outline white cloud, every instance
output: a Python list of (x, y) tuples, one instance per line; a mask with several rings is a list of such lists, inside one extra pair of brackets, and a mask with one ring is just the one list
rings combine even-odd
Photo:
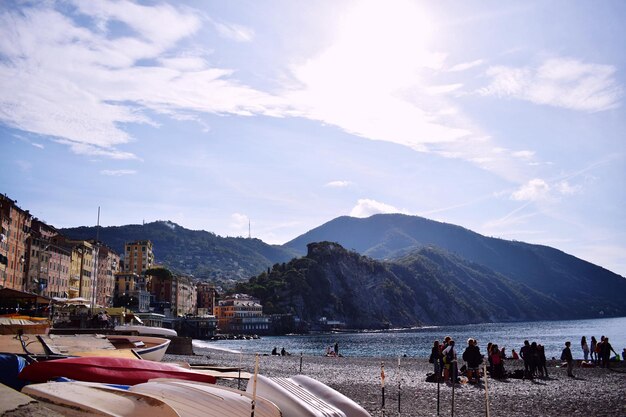
[(524, 150), (522, 151), (516, 151), (512, 153), (513, 156), (517, 158), (527, 160), (532, 158), (535, 154), (535, 152), (534, 151)]
[(596, 112), (618, 107), (623, 94), (623, 89), (614, 78), (616, 68), (612, 66), (582, 62), (574, 59), (560, 58), (546, 60), (540, 67), (533, 68), (529, 67), (518, 68), (503, 66), (490, 67), (485, 74), (493, 80), (488, 86), (478, 90), (479, 94), (487, 96), (508, 97), (529, 101), (538, 104), (547, 105), (581, 111)]
[(453, 72), (458, 72), (463, 71), (482, 65), (484, 61), (482, 59), (478, 59), (478, 60), (458, 64), (448, 69), (448, 71)]
[(254, 36), (254, 32), (252, 29), (239, 25), (235, 24), (231, 24), (220, 22), (213, 22), (216, 29), (220, 35), (225, 38), (233, 40), (239, 42), (249, 42), (253, 40)]
[(453, 143), (472, 134), (471, 130), (455, 116), (456, 109), (442, 97), (442, 93), (460, 88), (458, 83), (433, 88), (429, 80), (433, 72), (442, 69), (446, 54), (431, 51), (430, 44), (434, 31), (432, 19), (415, 2), (397, 1), (388, 4), (375, 1), (360, 1), (342, 17), (341, 24), (332, 44), (320, 53), (305, 62), (293, 66), (292, 71), (301, 88), (286, 92), (285, 96), (302, 116), (337, 126), (348, 132), (368, 139), (392, 142), (420, 151), (428, 151), (431, 144)]
[(42, 144), (38, 143), (31, 143), (31, 145), (35, 147), (40, 149), (44, 149), (46, 147)]
[(343, 188), (347, 187), (351, 185), (351, 183), (350, 181), (338, 180), (336, 181), (332, 181), (325, 184), (325, 187), (336, 188)]
[[(116, 148), (132, 139), (122, 125), (130, 123), (157, 124), (146, 115), (145, 109), (171, 116), (196, 112), (240, 115), (261, 114), (282, 115), (280, 99), (250, 88), (231, 79), (232, 70), (209, 67), (203, 57), (185, 50), (175, 52), (174, 47), (199, 29), (202, 22), (192, 10), (164, 4), (145, 6), (126, 1), (108, 1), (75, 2), (81, 21), (88, 17), (100, 23), (95, 28), (80, 25), (78, 15), (62, 14), (49, 2), (22, 7), (19, 11), (5, 9), (0, 12), (0, 86), (0, 122), (21, 130), (54, 137), (77, 153), (124, 159), (136, 157)], [(112, 23), (126, 28), (124, 36), (111, 32)]]
[(133, 175), (137, 173), (137, 171), (135, 170), (126, 170), (122, 169), (120, 170), (102, 170), (101, 169), (100, 174), (110, 176), (116, 176)]
[(511, 199), (518, 201), (544, 201), (561, 196), (569, 196), (579, 193), (582, 189), (582, 187), (578, 185), (571, 185), (567, 180), (562, 180), (551, 185), (543, 179), (536, 178), (529, 181), (511, 194)]
[(409, 214), (405, 210), (401, 210), (391, 205), (374, 200), (370, 199), (359, 199), (357, 203), (350, 212), (350, 216), (355, 217), (367, 217), (371, 216), (375, 214), (388, 213), (400, 213)]
[(536, 178), (531, 180), (527, 183), (523, 185), (517, 190), (511, 194), (511, 199), (519, 201), (534, 201), (543, 200), (547, 198), (549, 194), (550, 188), (547, 182), (541, 179)]
[(243, 230), (243, 229), (248, 227), (249, 223), (249, 218), (247, 215), (239, 213), (233, 213), (231, 216), (231, 225), (230, 223), (231, 228), (235, 229), (239, 231)]
[(564, 181), (561, 181), (556, 184), (556, 188), (560, 194), (565, 195), (572, 195), (580, 193), (582, 189), (582, 186), (578, 185), (571, 185), (568, 181), (562, 180)]

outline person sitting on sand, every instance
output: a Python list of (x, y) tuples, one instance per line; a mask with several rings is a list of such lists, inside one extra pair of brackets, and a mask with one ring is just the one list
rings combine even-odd
[(272, 355), (278, 355), (277, 348), (276, 346), (272, 349), (271, 354)]
[(283, 356), (291, 355), (284, 349), (286, 348), (282, 347), (280, 355)]
[(519, 356), (515, 349), (512, 349), (511, 353), (513, 361), (514, 360), (519, 360)]

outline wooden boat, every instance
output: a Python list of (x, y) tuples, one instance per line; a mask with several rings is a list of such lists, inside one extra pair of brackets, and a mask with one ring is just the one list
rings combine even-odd
[[(169, 404), (181, 417), (230, 417), (247, 416), (251, 414), (252, 396), (245, 392), (230, 388), (197, 382), (166, 379), (159, 379), (129, 387), (130, 392), (145, 394)], [(261, 397), (256, 397), (254, 417), (281, 417), (281, 412), (275, 404)]]
[(158, 327), (154, 327), (141, 325), (119, 325), (115, 326), (115, 330), (119, 332), (136, 332), (140, 335), (150, 335), (164, 337), (175, 337), (178, 335), (176, 331), (172, 329)]
[(88, 385), (72, 382), (51, 382), (53, 383), (32, 384), (23, 388), (22, 392), (42, 402), (46, 407), (58, 412), (64, 416), (125, 416), (148, 417), (160, 416), (167, 417), (176, 417), (180, 415), (166, 403), (153, 397), (134, 392), (104, 386)]
[(24, 335), (20, 339), (6, 335), (0, 335), (0, 352), (37, 356), (47, 355), (54, 356), (102, 356), (128, 358), (136, 358), (157, 361), (161, 361), (170, 343), (169, 339), (155, 337), (141, 336), (104, 335), (88, 334), (79, 335)]
[[(269, 378), (258, 374), (256, 390), (257, 395), (274, 402), (281, 410), (284, 417), (371, 417), (369, 413), (349, 398), (316, 380), (303, 376), (299, 376), (291, 378)], [(251, 394), (254, 389), (254, 383), (252, 379), (248, 383), (246, 391)]]
[(143, 359), (159, 362), (163, 359), (171, 340), (166, 338), (146, 336), (134, 336), (112, 335), (107, 335), (106, 338), (117, 350), (124, 349), (130, 349)]
[(216, 383), (216, 377), (196, 372), (171, 364), (150, 361), (121, 358), (101, 357), (76, 357), (71, 358), (51, 360), (33, 363), (25, 367), (19, 374), (20, 379), (33, 382), (45, 382), (58, 377), (64, 377), (80, 381), (99, 382), (105, 383), (133, 385), (143, 383), (156, 378), (172, 378), (209, 383)]
[(16, 335), (19, 331), (23, 334), (48, 334), (50, 327), (50, 320), (43, 318), (19, 315), (11, 314), (13, 315), (4, 315), (0, 316), (0, 335)]

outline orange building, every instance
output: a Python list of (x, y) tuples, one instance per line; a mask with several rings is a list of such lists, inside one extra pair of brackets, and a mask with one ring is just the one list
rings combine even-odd
[(154, 263), (153, 246), (150, 240), (130, 242), (125, 244), (124, 265), (124, 272), (129, 273), (135, 273), (138, 275), (144, 275), (145, 271), (153, 267)]

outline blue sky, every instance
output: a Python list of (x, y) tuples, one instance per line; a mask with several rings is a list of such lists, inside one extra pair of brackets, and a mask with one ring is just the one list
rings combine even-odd
[(626, 276), (626, 115), (624, 109), (626, 54), (626, 2), (620, 1), (229, 1), (125, 2), (94, 1), (5, 1), (0, 4), (0, 113), (1, 191), (43, 220), (59, 228), (95, 224), (99, 206), (104, 227), (168, 219), (188, 228), (207, 230), (223, 236), (247, 236), (249, 220), (253, 235), (269, 243), (283, 243), (337, 216), (400, 212), (457, 224), (486, 235), (550, 245)]

